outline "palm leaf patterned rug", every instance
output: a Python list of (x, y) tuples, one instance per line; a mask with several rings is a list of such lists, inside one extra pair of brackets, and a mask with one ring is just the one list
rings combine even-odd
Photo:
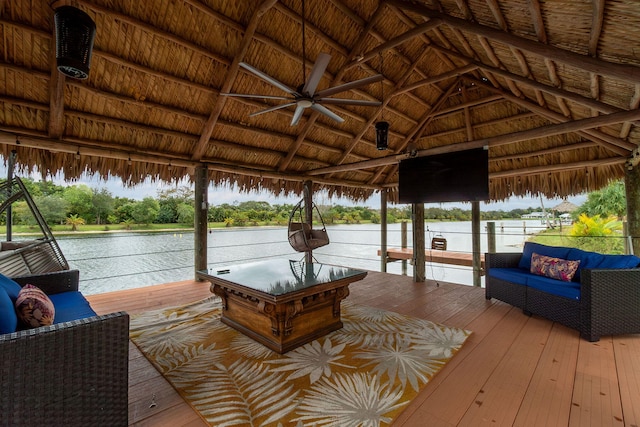
[(216, 296), (187, 305), (151, 311), (132, 317), (130, 335), (132, 340), (159, 371), (211, 426), (342, 426), (388, 426), (427, 382), (445, 365), (464, 343), (470, 332), (391, 312), (342, 301), (343, 328), (287, 353), (280, 355), (220, 322), (221, 302)]

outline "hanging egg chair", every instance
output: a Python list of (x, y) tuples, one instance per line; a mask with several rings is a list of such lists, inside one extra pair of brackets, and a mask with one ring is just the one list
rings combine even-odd
[(329, 239), (324, 222), (316, 205), (313, 202), (311, 208), (314, 213), (313, 216), (322, 224), (322, 228), (314, 229), (311, 224), (305, 222), (305, 217), (304, 198), (294, 208), (290, 214), (288, 226), (288, 240), (293, 249), (299, 252), (308, 252), (318, 248), (329, 244)]

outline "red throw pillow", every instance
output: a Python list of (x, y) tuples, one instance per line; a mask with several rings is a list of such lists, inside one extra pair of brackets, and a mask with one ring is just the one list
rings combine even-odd
[(30, 284), (26, 284), (19, 293), (15, 305), (17, 315), (24, 325), (30, 328), (35, 328), (41, 326), (45, 326), (53, 324), (55, 313), (54, 305), (47, 295), (39, 288)]
[(531, 259), (531, 265), (530, 272), (534, 274), (541, 275), (551, 278), (564, 281), (571, 281), (573, 277), (578, 269), (580, 264), (580, 260), (566, 260), (558, 258), (550, 257), (533, 253)]

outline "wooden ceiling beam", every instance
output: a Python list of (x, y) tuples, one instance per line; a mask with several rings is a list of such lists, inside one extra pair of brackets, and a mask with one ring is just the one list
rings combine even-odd
[[(607, 134), (596, 129), (579, 129), (578, 133), (582, 136), (589, 139), (594, 140), (609, 149), (621, 155), (627, 155), (637, 146), (634, 144)], [(518, 98), (482, 82), (476, 80), (475, 84), (486, 88), (491, 91), (498, 93), (502, 93), (505, 98), (512, 102), (538, 114), (552, 121), (560, 123), (571, 121), (570, 119), (560, 114), (531, 102)], [(610, 115), (617, 113), (610, 113)]]
[(612, 63), (534, 41), (469, 21), (444, 14), (434, 11), (422, 5), (415, 4), (400, 0), (386, 0), (389, 4), (404, 10), (408, 10), (431, 19), (441, 19), (445, 25), (471, 33), (529, 52), (529, 53), (590, 72), (632, 83), (640, 82), (640, 67), (626, 64)]
[(365, 169), (393, 164), (401, 160), (412, 157), (416, 157), (460, 151), (474, 148), (499, 146), (540, 138), (581, 131), (624, 122), (630, 120), (640, 120), (640, 110), (632, 110), (594, 117), (549, 125), (527, 130), (466, 142), (418, 150), (414, 153), (406, 153), (349, 164), (333, 166), (310, 171), (306, 173), (314, 176), (324, 174), (354, 170)]
[[(278, 0), (264, 0), (254, 11), (246, 27), (240, 46), (233, 59), (228, 69), (222, 86), (220, 90), (221, 93), (229, 93), (237, 76), (240, 62), (244, 59), (256, 30), (259, 22), (264, 13), (275, 4)], [(209, 145), (212, 134), (220, 114), (226, 102), (227, 96), (218, 96), (209, 117), (204, 126), (198, 142), (193, 150), (192, 160), (196, 161), (200, 161)]]
[(459, 53), (434, 46), (434, 49), (442, 50), (445, 53), (457, 57), (471, 65), (474, 65), (493, 74), (498, 75), (510, 80), (520, 83), (549, 94), (553, 96), (563, 98), (580, 105), (597, 110), (602, 113), (608, 114), (616, 112), (623, 111), (623, 109), (604, 103), (604, 102), (593, 99), (556, 87), (543, 84), (536, 81), (510, 72), (505, 70), (487, 65)]

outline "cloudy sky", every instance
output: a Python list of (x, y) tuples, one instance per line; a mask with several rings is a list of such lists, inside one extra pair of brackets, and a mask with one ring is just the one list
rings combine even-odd
[[(105, 182), (98, 177), (83, 176), (80, 180), (73, 183), (65, 183), (59, 176), (53, 181), (59, 185), (85, 184), (90, 187), (99, 189), (106, 188), (113, 196), (125, 197), (141, 201), (144, 197), (156, 197), (159, 190), (169, 188), (173, 185), (146, 182), (131, 188), (125, 187), (119, 178), (113, 178)], [(255, 201), (266, 201), (272, 204), (297, 203), (298, 197), (288, 198), (274, 196), (268, 193), (240, 193), (235, 189), (227, 187), (221, 188), (209, 187), (209, 205), (219, 205), (225, 203), (233, 204), (234, 202)], [(530, 207), (541, 209), (541, 198), (523, 197), (513, 197), (504, 202), (481, 203), (481, 210), (503, 210), (507, 211), (519, 208), (525, 209)], [(353, 203), (344, 199), (329, 199), (318, 194), (314, 200), (317, 204), (331, 204), (352, 205)], [(374, 194), (364, 205), (378, 209), (380, 205), (380, 198), (378, 194)], [(542, 203), (546, 209), (552, 208), (561, 202), (561, 199), (549, 199), (543, 198)], [(442, 208), (455, 207), (460, 207), (464, 209), (470, 209), (470, 203), (442, 203)], [(586, 194), (568, 198), (570, 202), (580, 206), (586, 199)], [(0, 165), (0, 177), (6, 177), (7, 173), (5, 165)], [(42, 179), (39, 174), (31, 177), (36, 180)], [(178, 186), (190, 185), (186, 182), (178, 182)], [(424, 206), (439, 206), (432, 204), (428, 204)]]

